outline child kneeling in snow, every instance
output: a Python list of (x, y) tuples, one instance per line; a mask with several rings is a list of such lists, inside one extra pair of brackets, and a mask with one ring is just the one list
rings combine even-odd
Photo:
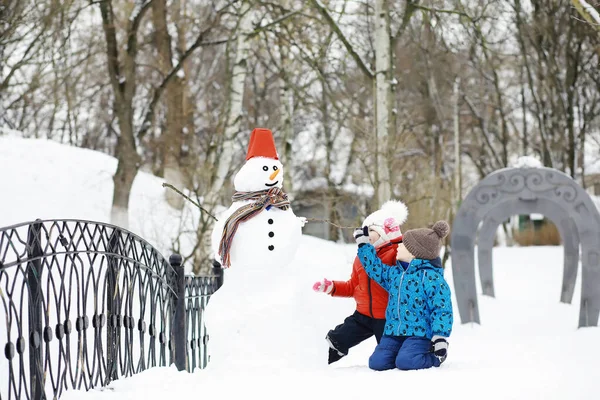
[[(356, 309), (354, 313), (346, 318), (343, 323), (328, 332), (326, 339), (329, 345), (329, 351), (328, 364), (332, 364), (348, 354), (349, 349), (374, 335), (378, 344), (382, 336), (385, 324), (385, 312), (388, 301), (388, 294), (383, 288), (368, 277), (359, 260), (355, 258), (350, 279), (346, 281), (330, 281), (326, 279), (313, 285), (313, 291), (329, 294), (334, 297), (354, 297), (356, 304)], [(408, 213), (406, 206), (400, 201), (391, 200), (383, 204), (381, 208), (368, 216), (363, 223), (367, 233), (366, 239), (372, 246), (377, 256), (387, 265), (394, 265), (396, 261), (396, 254), (398, 245), (402, 240), (402, 233), (399, 226), (406, 221)]]
[[(376, 370), (386, 370), (396, 368), (403, 370), (412, 370), (438, 367), (446, 359), (448, 344), (447, 339), (451, 333), (453, 322), (453, 314), (450, 289), (443, 276), (443, 270), (439, 256), (442, 239), (448, 234), (449, 226), (445, 221), (438, 221), (431, 229), (425, 228), (406, 231), (403, 236), (403, 243), (398, 246), (397, 257), (398, 263), (393, 267), (385, 266), (377, 256), (375, 248), (369, 243), (368, 231), (357, 229), (354, 236), (358, 244), (358, 257), (369, 276), (389, 292), (389, 299), (386, 311), (386, 323), (383, 337), (369, 360), (369, 368)], [(410, 263), (406, 267), (402, 265), (401, 261)]]

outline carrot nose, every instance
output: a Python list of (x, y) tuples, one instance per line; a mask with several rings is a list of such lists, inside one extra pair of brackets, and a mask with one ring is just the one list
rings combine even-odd
[(278, 169), (274, 171), (269, 177), (270, 180), (276, 179), (275, 178), (278, 174), (280, 171), (280, 169)]

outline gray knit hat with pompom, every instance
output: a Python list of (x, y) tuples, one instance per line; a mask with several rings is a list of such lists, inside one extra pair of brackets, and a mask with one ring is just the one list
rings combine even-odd
[(430, 228), (424, 228), (408, 230), (403, 235), (403, 242), (409, 252), (416, 258), (430, 260), (439, 257), (443, 238), (447, 236), (450, 228), (447, 222), (442, 220), (437, 222)]

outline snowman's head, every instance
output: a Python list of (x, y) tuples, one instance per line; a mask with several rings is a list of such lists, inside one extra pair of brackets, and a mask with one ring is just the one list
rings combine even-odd
[(252, 157), (245, 163), (235, 176), (234, 181), (234, 186), (237, 191), (244, 192), (259, 191), (273, 187), (282, 188), (283, 182), (283, 167), (281, 162), (277, 159), (264, 157)]

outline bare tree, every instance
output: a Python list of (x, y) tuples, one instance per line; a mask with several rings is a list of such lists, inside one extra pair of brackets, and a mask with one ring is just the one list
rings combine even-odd
[(64, 5), (56, 2), (39, 2), (28, 0), (5, 0), (0, 6), (0, 106), (2, 110), (0, 117), (3, 123), (14, 129), (20, 130), (24, 127), (27, 118), (33, 114), (39, 112), (39, 107), (33, 103), (31, 95), (40, 87), (45, 68), (50, 62), (49, 57), (44, 58), (40, 54), (51, 37), (54, 20), (61, 9)]
[(111, 215), (111, 222), (121, 226), (128, 226), (128, 211), (130, 194), (134, 179), (140, 167), (141, 158), (137, 150), (137, 142), (142, 139), (149, 130), (159, 101), (162, 95), (176, 78), (185, 61), (196, 50), (205, 44), (204, 41), (211, 29), (217, 22), (220, 16), (229, 6), (226, 6), (217, 11), (206, 27), (199, 32), (194, 43), (186, 49), (177, 62), (152, 91), (149, 102), (144, 108), (143, 117), (140, 125), (136, 126), (134, 119), (136, 106), (134, 102), (134, 98), (139, 84), (137, 75), (138, 39), (139, 30), (146, 13), (154, 4), (156, 0), (138, 0), (127, 21), (124, 34), (125, 42), (124, 51), (120, 51), (117, 29), (119, 25), (112, 0), (103, 0), (98, 2), (102, 18), (106, 47), (107, 65), (114, 98), (113, 108), (116, 115), (119, 128), (119, 134), (116, 152), (118, 163), (117, 170), (113, 178), (114, 182), (114, 191)]
[[(163, 173), (165, 180), (181, 188), (185, 180), (180, 165), (182, 141), (186, 124), (186, 109), (185, 70), (183, 66), (165, 89), (164, 102), (166, 106), (165, 115), (166, 122), (164, 130), (160, 136)], [(171, 36), (168, 29), (167, 6), (167, 0), (154, 0), (152, 7), (152, 17), (155, 34), (155, 46), (158, 54), (159, 68), (163, 77), (167, 76), (169, 72), (173, 70), (176, 51), (172, 48), (175, 41)], [(181, 209), (183, 205), (183, 198), (170, 190), (166, 189), (166, 200), (174, 207)], [(174, 9), (174, 19), (178, 18), (181, 11), (181, 1), (176, 1)], [(185, 34), (179, 34), (179, 40), (185, 39)], [(176, 25), (183, 29), (182, 23)]]
[[(235, 57), (231, 74), (230, 86), (228, 90), (227, 106), (225, 122), (223, 133), (219, 138), (218, 151), (213, 153), (211, 162), (215, 165), (207, 191), (205, 195), (203, 205), (206, 210), (214, 211), (220, 199), (225, 181), (230, 174), (235, 152), (234, 144), (242, 126), (244, 92), (249, 60), (248, 59), (252, 29), (252, 15), (249, 1), (243, 1), (238, 11), (238, 25), (236, 30), (235, 47)], [(207, 263), (212, 257), (210, 237), (214, 221), (208, 216), (203, 214), (197, 230), (197, 245), (194, 254), (194, 265), (198, 267)]]

